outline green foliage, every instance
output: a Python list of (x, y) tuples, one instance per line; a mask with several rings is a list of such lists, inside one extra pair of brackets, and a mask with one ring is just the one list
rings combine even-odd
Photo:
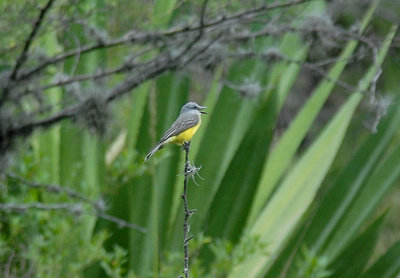
[[(208, 107), (200, 129), (193, 140), (190, 158), (194, 164), (201, 167), (200, 176), (189, 182), (189, 206), (198, 210), (190, 219), (192, 239), (189, 244), (191, 276), (205, 278), (242, 277), (292, 277), (315, 278), (338, 277), (395, 277), (400, 271), (399, 242), (392, 246), (375, 262), (370, 261), (384, 225), (384, 216), (375, 217), (374, 212), (382, 200), (393, 188), (400, 176), (400, 107), (398, 94), (380, 124), (376, 135), (365, 132), (357, 135), (359, 141), (350, 136), (349, 128), (357, 117), (356, 110), (375, 80), (378, 68), (383, 64), (396, 31), (396, 25), (385, 29), (386, 36), (379, 46), (377, 59), (361, 70), (353, 93), (344, 96), (337, 110), (321, 126), (317, 117), (334, 93), (336, 82), (346, 71), (348, 60), (359, 46), (356, 41), (348, 42), (331, 66), (324, 79), (314, 86), (304, 104), (283, 134), (274, 136), (279, 117), (292, 97), (291, 93), (302, 78), (301, 63), (312, 55), (309, 41), (297, 34), (288, 33), (280, 38), (255, 38), (252, 43), (255, 48), (284, 54), (289, 59), (272, 64), (255, 58), (232, 62), (227, 70), (216, 68), (211, 86), (206, 86), (189, 72), (170, 72), (143, 84), (110, 110), (115, 117), (106, 136), (101, 137), (89, 132), (92, 123), (84, 122), (85, 129), (68, 122), (33, 135), (15, 157), (10, 170), (23, 178), (40, 182), (60, 184), (83, 194), (93, 201), (104, 195), (109, 214), (142, 226), (148, 231), (144, 234), (132, 229), (120, 229), (114, 224), (99, 218), (87, 203), (78, 214), (63, 211), (33, 210), (0, 213), (0, 271), (11, 261), (11, 274), (21, 276), (30, 269), (35, 277), (161, 277), (177, 277), (183, 272), (182, 204), (181, 200), (183, 160), (181, 150), (170, 145), (143, 164), (145, 154), (175, 119), (183, 103), (193, 99)], [(4, 176), (1, 180), (0, 203), (62, 203), (77, 204), (66, 194), (59, 194), (23, 185), (14, 179)], [(132, 8), (133, 17), (138, 21), (147, 16), (152, 20), (147, 28), (166, 29), (172, 21), (179, 21), (179, 10), (200, 9), (203, 1), (187, 2), (159, 0), (152, 6), (145, 1), (143, 15)], [(84, 74), (105, 63), (119, 64), (103, 50), (83, 57), (76, 70)], [(314, 1), (305, 8), (287, 10), (290, 15), (301, 14), (297, 23), (301, 25), (308, 16), (322, 16), (325, 11), (325, 1)], [(51, 32), (41, 39), (45, 48), (69, 50), (72, 39)], [(116, 1), (84, 1), (78, 12), (84, 14), (94, 8), (123, 10)], [(123, 29), (120, 17), (109, 23), (100, 15), (89, 19), (98, 29), (109, 28), (118, 33)], [(24, 24), (15, 36), (8, 36), (0, 20), (0, 34), (5, 47), (14, 46), (14, 40), (27, 32)], [(359, 34), (364, 33), (380, 1), (374, 1), (359, 25)], [(55, 89), (50, 92), (53, 99), (68, 98), (67, 92)], [(58, 8), (66, 14), (78, 11), (64, 2)], [(73, 25), (74, 34), (88, 41), (81, 27)], [(210, 15), (215, 13), (221, 3), (210, 1)], [(75, 66), (72, 58), (63, 65), (65, 71), (69, 71)], [(14, 6), (1, 3), (0, 12), (6, 12)], [(341, 152), (341, 147), (351, 145), (352, 154)], [(242, 3), (234, 1), (229, 10), (234, 12)], [(332, 167), (339, 167), (343, 170), (336, 178)], [(124, 1), (127, 10), (132, 3)]]
[(104, 259), (100, 262), (100, 266), (104, 269), (105, 273), (110, 277), (116, 278), (125, 277), (126, 271), (124, 266), (127, 261), (127, 252), (125, 249), (118, 246), (114, 246), (114, 252), (106, 255)]
[[(332, 277), (349, 277), (347, 278), (356, 277), (361, 277), (364, 270), (370, 258), (383, 226), (386, 213), (379, 217), (361, 234), (352, 242), (348, 246), (337, 258), (332, 264), (331, 268), (336, 270), (332, 275)], [(352, 266), (353, 267), (349, 267), (349, 261), (353, 261)], [(355, 257), (358, 260), (354, 260)]]
[(304, 246), (302, 249), (302, 256), (296, 264), (297, 268), (297, 272), (294, 277), (315, 278), (321, 278), (330, 277), (332, 272), (328, 270), (328, 262), (329, 262), (328, 258), (319, 256), (315, 251), (311, 250)]
[(400, 253), (400, 243), (398, 240), (388, 251), (368, 269), (367, 269), (362, 277), (363, 278), (383, 277), (382, 278), (396, 277), (400, 271), (400, 259), (399, 261)]
[[(31, 273), (38, 277), (85, 277), (85, 270), (93, 264), (99, 264), (105, 267), (113, 273), (110, 277), (118, 277), (113, 274), (121, 272), (121, 264), (125, 263), (122, 259), (125, 251), (120, 248), (108, 251), (104, 248), (104, 244), (109, 235), (105, 230), (97, 232), (88, 240), (85, 226), (87, 219), (79, 214), (73, 214), (62, 211), (42, 211), (30, 210), (22, 213), (15, 212), (11, 213), (1, 212), (0, 237), (0, 261), (4, 264), (10, 260), (10, 273), (19, 277), (27, 273)], [(44, 192), (39, 189), (31, 188), (12, 178), (3, 178), (2, 183), (3, 190), (0, 195), (1, 202), (13, 203), (17, 205), (27, 203), (37, 203), (45, 198), (54, 202), (69, 202), (69, 198), (65, 194), (55, 195)], [(27, 151), (20, 155), (21, 161), (15, 163), (15, 167), (10, 170), (19, 176), (28, 178), (39, 172), (39, 168), (35, 161), (34, 151)], [(81, 207), (88, 212), (91, 208)], [(71, 207), (77, 204), (70, 203)]]
[[(83, 272), (91, 264), (101, 260), (105, 257), (106, 252), (103, 248), (104, 241), (106, 238), (106, 233), (97, 233), (89, 242), (85, 237), (84, 221), (79, 221), (76, 223), (75, 219), (57, 221), (50, 215), (46, 215), (47, 221), (37, 220), (43, 226), (39, 228), (44, 230), (39, 236), (31, 238), (26, 244), (30, 244), (30, 249), (27, 258), (31, 260), (35, 266), (34, 274), (38, 277), (70, 277), (71, 275), (75, 277), (84, 277)], [(71, 227), (76, 226), (76, 228)]]

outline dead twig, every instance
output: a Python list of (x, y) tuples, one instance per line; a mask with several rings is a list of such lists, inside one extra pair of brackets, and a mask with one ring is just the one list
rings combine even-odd
[(55, 0), (49, 0), (46, 4), (40, 11), (39, 15), (34, 23), (31, 31), (29, 35), (24, 44), (23, 49), (14, 66), (12, 70), (9, 78), (8, 85), (3, 89), (3, 93), (0, 99), (0, 107), (7, 98), (9, 91), (9, 84), (17, 80), (18, 71), (20, 70), (21, 66), (25, 63), (29, 49), (34, 39), (42, 24), (46, 14), (50, 9)]
[[(107, 208), (104, 201), (100, 199), (97, 201), (92, 200), (86, 196), (67, 187), (56, 185), (44, 184), (31, 181), (21, 177), (13, 173), (8, 173), (7, 177), (19, 183), (19, 185), (28, 187), (34, 189), (43, 190), (48, 193), (61, 194), (65, 194), (72, 199), (80, 201), (82, 203), (65, 203), (55, 204), (33, 203), (24, 204), (0, 203), (0, 210), (11, 211), (25, 212), (30, 209), (49, 210), (64, 210), (76, 214), (92, 214), (103, 219), (117, 224), (119, 228), (128, 228), (137, 230), (143, 233), (147, 230), (137, 225), (126, 221), (117, 217), (110, 215), (105, 212)], [(87, 204), (92, 207), (93, 211), (92, 213), (84, 209), (84, 204)]]

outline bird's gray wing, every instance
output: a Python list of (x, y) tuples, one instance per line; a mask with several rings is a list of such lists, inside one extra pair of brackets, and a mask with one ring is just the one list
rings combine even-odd
[(192, 113), (186, 113), (184, 114), (179, 116), (178, 118), (164, 134), (160, 140), (159, 143), (165, 141), (169, 138), (173, 136), (177, 135), (186, 130), (197, 125), (199, 123), (199, 119), (200, 119), (199, 115)]

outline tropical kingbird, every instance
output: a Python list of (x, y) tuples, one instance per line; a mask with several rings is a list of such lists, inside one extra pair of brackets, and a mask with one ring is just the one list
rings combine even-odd
[(201, 114), (207, 114), (202, 110), (208, 107), (201, 106), (193, 102), (189, 102), (183, 106), (179, 115), (175, 122), (171, 126), (164, 134), (160, 140), (154, 148), (149, 152), (145, 158), (145, 161), (149, 159), (152, 155), (169, 143), (175, 143), (182, 146), (185, 142), (189, 142), (200, 126), (201, 122)]

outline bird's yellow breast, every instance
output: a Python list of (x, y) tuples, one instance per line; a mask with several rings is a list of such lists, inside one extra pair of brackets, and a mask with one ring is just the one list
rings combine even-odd
[(201, 122), (200, 120), (199, 123), (195, 126), (194, 126), (171, 138), (171, 142), (182, 145), (185, 142), (189, 142), (196, 132), (200, 126)]

